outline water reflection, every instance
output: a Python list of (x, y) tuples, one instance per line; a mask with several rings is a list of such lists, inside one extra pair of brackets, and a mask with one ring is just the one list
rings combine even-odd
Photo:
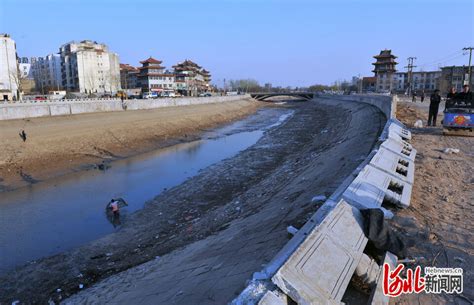
[[(111, 168), (105, 171), (94, 170), (76, 173), (9, 192), (0, 193), (0, 273), (27, 261), (55, 254), (98, 238), (120, 228), (120, 224), (126, 222), (127, 215), (143, 207), (144, 203), (163, 191), (179, 184), (210, 165), (219, 161), (230, 157), (256, 143), (263, 133), (265, 128), (278, 121), (282, 114), (289, 113), (284, 109), (265, 109), (246, 119), (206, 135), (206, 139), (177, 145), (135, 157), (113, 162)], [(125, 198), (129, 206), (121, 209), (119, 217), (104, 217), (104, 208), (111, 198)]]

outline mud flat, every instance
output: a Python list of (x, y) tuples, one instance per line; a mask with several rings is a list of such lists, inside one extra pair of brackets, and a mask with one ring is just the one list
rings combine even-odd
[(311, 200), (315, 195), (332, 193), (369, 153), (385, 123), (385, 117), (374, 106), (333, 100), (315, 100), (310, 102), (295, 102), (279, 106), (292, 109), (294, 114), (280, 125), (268, 130), (257, 143), (236, 155), (213, 165), (181, 184), (162, 193), (140, 210), (131, 215), (121, 230), (78, 248), (22, 266), (0, 277), (0, 301), (9, 302), (16, 300), (28, 303), (46, 303), (49, 299), (59, 301), (75, 294), (66, 304), (98, 303), (183, 304), (223, 304), (233, 299), (243, 288), (253, 272), (261, 269), (281, 248), (288, 240), (286, 228), (289, 224), (299, 228), (320, 206)]
[[(118, 112), (93, 113), (68, 116), (36, 118), (17, 120), (0, 121), (0, 191), (13, 189), (74, 171), (93, 168), (95, 164), (134, 155), (165, 146), (196, 139), (203, 130), (215, 127), (244, 117), (254, 112), (265, 104), (248, 99), (244, 100), (220, 103)], [(22, 128), (27, 133), (27, 139), (24, 143), (18, 135)]]

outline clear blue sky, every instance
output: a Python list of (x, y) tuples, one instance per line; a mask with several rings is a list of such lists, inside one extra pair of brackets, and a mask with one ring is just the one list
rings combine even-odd
[(187, 58), (193, 60), (212, 72), (214, 82), (221, 84), (223, 79), (252, 78), (277, 85), (303, 86), (317, 83), (328, 84), (336, 80), (349, 79), (355, 75), (370, 76), (374, 56), (383, 48), (391, 49), (399, 58), (398, 70), (403, 70), (408, 56), (417, 56), (416, 63), (425, 70), (436, 69), (438, 65), (467, 64), (469, 56), (462, 56), (461, 48), (474, 45), (474, 0), (384, 0), (265, 1), (261, 0), (227, 1), (171, 0), (163, 1), (141, 0), (0, 0), (0, 32), (9, 33), (16, 42), (19, 56), (42, 56), (57, 51), (61, 45), (72, 40), (90, 39), (105, 43), (115, 52), (119, 54), (121, 62), (138, 66), (138, 61), (151, 55), (162, 60), (167, 67)]

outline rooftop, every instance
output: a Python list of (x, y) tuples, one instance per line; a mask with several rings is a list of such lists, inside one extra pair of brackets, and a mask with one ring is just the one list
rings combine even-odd
[(153, 64), (153, 63), (156, 64), (161, 64), (162, 62), (162, 61), (155, 59), (154, 58), (150, 56), (148, 59), (141, 61), (139, 62), (142, 64), (150, 63)]

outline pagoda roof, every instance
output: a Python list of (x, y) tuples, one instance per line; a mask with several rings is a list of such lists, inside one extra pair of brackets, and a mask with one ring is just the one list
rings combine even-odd
[(379, 55), (372, 56), (377, 59), (378, 58), (397, 58), (397, 56), (393, 55), (392, 53), (391, 55), (391, 50), (382, 50)]
[(165, 69), (165, 67), (158, 65), (147, 65), (149, 66), (144, 66), (137, 68), (140, 70), (154, 69), (158, 69), (160, 70)]
[(174, 77), (174, 75), (172, 74), (156, 73), (146, 73), (144, 74), (140, 74), (139, 77), (153, 76), (166, 77)]
[(179, 63), (174, 66), (173, 67), (173, 68), (178, 69), (188, 70), (189, 69), (201, 69), (201, 67), (192, 61), (187, 59), (184, 61)]
[(142, 64), (148, 63), (161, 64), (162, 62), (162, 61), (155, 59), (154, 58), (150, 56), (148, 59), (141, 61), (139, 62)]
[(382, 65), (391, 64), (395, 65), (399, 63), (395, 61), (383, 61), (381, 62), (376, 62), (371, 64), (374, 65)]
[(130, 71), (138, 71), (138, 68), (132, 66), (128, 64), (120, 64), (120, 68), (121, 70)]

